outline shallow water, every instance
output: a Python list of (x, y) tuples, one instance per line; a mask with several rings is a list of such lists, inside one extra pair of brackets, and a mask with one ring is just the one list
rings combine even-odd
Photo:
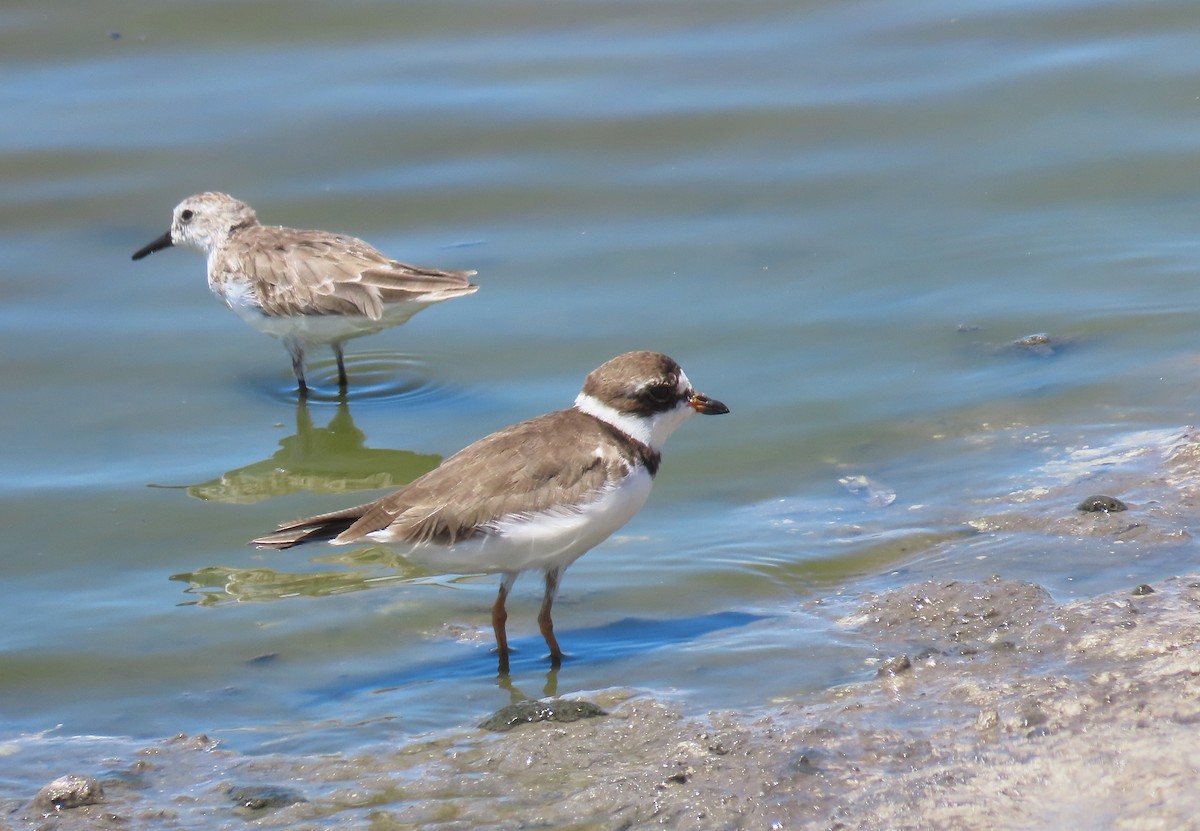
[[(6, 534), (0, 710), (6, 733), (154, 737), (201, 730), (239, 750), (342, 751), (478, 720), (516, 696), (629, 686), (677, 697), (684, 709), (751, 708), (863, 676), (866, 657), (802, 604), (929, 577), (1003, 576), (1042, 583), (1062, 599), (1158, 579), (1195, 561), (1191, 543), (1159, 550), (1083, 541), (1050, 558), (1040, 536), (972, 532), (966, 523), (990, 501), (1046, 484), (1071, 451), (1194, 421), (1197, 173), (1197, 19), (1189, 3), (622, 3), (341, 4), (47, 3), (0, 12), (0, 105), (8, 116), (0, 137), (0, 318), (4, 342), (0, 503)], [(700, 389), (730, 404), (731, 416), (691, 421), (674, 436), (650, 503), (621, 533), (571, 567), (555, 615), (568, 662), (550, 673), (534, 621), (539, 581), (524, 577), (509, 608), (515, 655), (511, 685), (496, 682), (488, 616), (496, 579), (418, 574), (380, 552), (258, 552), (244, 543), (282, 520), (356, 503), (412, 477), (491, 429), (570, 403), (587, 370), (635, 347), (673, 354)], [(176, 201), (201, 189), (226, 189), (255, 206), (264, 222), (351, 232), (410, 262), (479, 270), (480, 293), (426, 310), (403, 327), (351, 345), (349, 405), (336, 404), (332, 357), (313, 356), (314, 398), (298, 407), (285, 353), (209, 297), (198, 254), (170, 250), (133, 264), (130, 254), (163, 231)], [(26, 782), (20, 754), (0, 755), (3, 781)], [(1014, 340), (1045, 331), (1053, 348), (1011, 347)]]

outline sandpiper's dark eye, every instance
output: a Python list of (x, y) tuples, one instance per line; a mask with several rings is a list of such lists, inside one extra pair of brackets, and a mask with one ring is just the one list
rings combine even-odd
[(186, 209), (180, 213), (180, 219), (185, 222), (189, 221), (194, 217), (194, 213), (191, 209)]

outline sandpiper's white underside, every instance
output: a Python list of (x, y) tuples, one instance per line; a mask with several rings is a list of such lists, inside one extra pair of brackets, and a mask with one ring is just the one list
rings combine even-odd
[(377, 319), (355, 314), (304, 314), (285, 316), (272, 316), (264, 313), (249, 283), (244, 281), (231, 281), (220, 288), (212, 286), (213, 290), (242, 320), (261, 332), (285, 341), (294, 341), (308, 345), (327, 345), (373, 334), (404, 323), (415, 314), (438, 300), (424, 302), (417, 300), (385, 305), (383, 315)]

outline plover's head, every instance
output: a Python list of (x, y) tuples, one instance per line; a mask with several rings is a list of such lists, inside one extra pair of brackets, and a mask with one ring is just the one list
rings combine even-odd
[(696, 391), (680, 366), (670, 357), (657, 352), (640, 351), (623, 354), (603, 364), (588, 375), (575, 403), (576, 408), (612, 425), (626, 434), (659, 452), (674, 429), (694, 413), (709, 414), (725, 414), (730, 410), (722, 403)]
[(132, 259), (139, 260), (161, 249), (172, 246), (187, 246), (208, 254), (226, 241), (235, 229), (257, 224), (256, 214), (249, 205), (226, 194), (218, 192), (205, 192), (188, 197), (175, 208), (170, 230), (135, 253)]

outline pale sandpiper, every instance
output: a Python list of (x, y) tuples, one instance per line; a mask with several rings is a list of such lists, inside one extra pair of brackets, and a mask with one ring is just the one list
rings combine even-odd
[(289, 352), (301, 396), (308, 394), (304, 368), (306, 350), (316, 346), (330, 345), (337, 359), (339, 388), (344, 392), (348, 384), (343, 349), (345, 341), (399, 325), (430, 304), (473, 293), (479, 288), (466, 279), (477, 272), (434, 269), (411, 265), (391, 259), (360, 239), (330, 232), (261, 225), (250, 205), (221, 192), (205, 192), (188, 197), (174, 209), (170, 230), (132, 255), (136, 261), (169, 246), (187, 246), (207, 254), (208, 287), (243, 319), (258, 330), (280, 339)]

